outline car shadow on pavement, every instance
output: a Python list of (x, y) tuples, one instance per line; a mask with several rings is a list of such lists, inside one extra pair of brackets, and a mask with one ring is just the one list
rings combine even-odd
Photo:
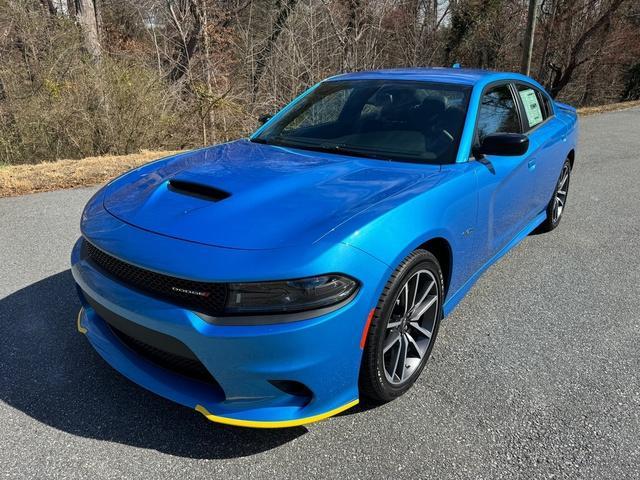
[(0, 400), (39, 421), (70, 434), (151, 449), (182, 457), (211, 459), (240, 457), (259, 453), (282, 445), (308, 432), (304, 427), (273, 430), (258, 430), (230, 427), (209, 422), (198, 413), (157, 396), (132, 383), (108, 366), (77, 331), (75, 321), (80, 305), (76, 296), (71, 272), (67, 270), (32, 284), (0, 300)]

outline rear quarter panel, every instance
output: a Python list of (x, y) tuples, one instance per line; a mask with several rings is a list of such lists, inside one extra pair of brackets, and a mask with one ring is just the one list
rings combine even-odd
[(544, 156), (541, 160), (545, 161), (552, 162), (552, 166), (544, 170), (540, 177), (540, 184), (539, 191), (545, 206), (552, 195), (565, 160), (569, 157), (573, 165), (575, 162), (579, 128), (579, 123), (576, 109), (568, 105), (558, 102), (553, 102), (554, 106), (555, 117), (552, 120), (553, 129), (550, 130), (546, 143), (546, 153), (543, 149)]

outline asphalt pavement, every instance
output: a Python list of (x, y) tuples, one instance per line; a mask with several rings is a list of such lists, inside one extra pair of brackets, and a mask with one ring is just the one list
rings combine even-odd
[(530, 236), (486, 273), (443, 325), (430, 362), (412, 391), (398, 400), (376, 408), (358, 408), (321, 423), (285, 430), (251, 430), (212, 424), (196, 412), (164, 400), (126, 380), (102, 361), (74, 326), (79, 306), (68, 267), (70, 249), (77, 237), (80, 211), (95, 189), (79, 189), (0, 199), (0, 478), (181, 479), (421, 478), (492, 479), (570, 478), (613, 479), (640, 478), (640, 108), (584, 118), (568, 203), (561, 226), (552, 233)]

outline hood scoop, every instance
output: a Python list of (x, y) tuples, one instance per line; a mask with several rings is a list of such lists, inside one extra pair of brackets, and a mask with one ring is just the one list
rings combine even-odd
[(217, 202), (225, 199), (231, 196), (231, 194), (222, 190), (205, 184), (192, 181), (175, 179), (171, 179), (168, 183), (168, 189), (176, 193), (187, 195), (214, 202)]

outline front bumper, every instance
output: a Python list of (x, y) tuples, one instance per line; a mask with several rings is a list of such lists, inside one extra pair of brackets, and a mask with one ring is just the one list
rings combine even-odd
[[(362, 351), (360, 343), (367, 316), (379, 295), (376, 287), (368, 287), (366, 282), (354, 299), (342, 308), (321, 316), (291, 323), (251, 326), (222, 326), (209, 324), (192, 311), (140, 293), (106, 276), (89, 262), (80, 258), (80, 241), (74, 248), (72, 256), (72, 272), (80, 292), (83, 306), (77, 320), (79, 332), (84, 333), (97, 352), (114, 368), (131, 380), (157, 394), (200, 412), (212, 421), (241, 426), (269, 428), (294, 426), (317, 421), (338, 413), (358, 403), (358, 377)], [(126, 346), (108, 324), (88, 302), (87, 297), (104, 309), (139, 325), (177, 339), (189, 348), (218, 384), (218, 388), (162, 368)], [(293, 395), (277, 387), (272, 381), (300, 382), (311, 393), (307, 396)], [(383, 278), (386, 267), (366, 257), (368, 274)]]

